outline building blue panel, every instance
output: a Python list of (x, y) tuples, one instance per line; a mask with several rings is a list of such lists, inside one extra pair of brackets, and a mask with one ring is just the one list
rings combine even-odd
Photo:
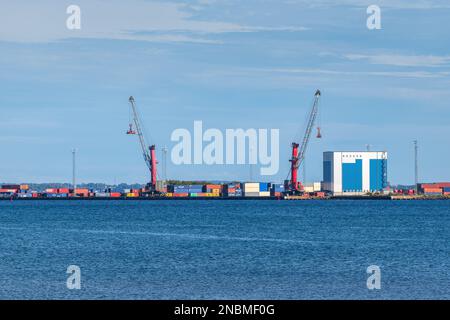
[(382, 190), (383, 178), (383, 172), (382, 168), (383, 166), (382, 161), (384, 160), (380, 159), (371, 159), (370, 162), (370, 190), (373, 191), (378, 191)]
[(362, 175), (362, 159), (357, 159), (355, 163), (342, 163), (342, 189), (344, 192), (357, 191), (362, 191), (363, 176)]
[(324, 161), (323, 164), (323, 181), (326, 183), (331, 183), (332, 181), (332, 165), (330, 161)]

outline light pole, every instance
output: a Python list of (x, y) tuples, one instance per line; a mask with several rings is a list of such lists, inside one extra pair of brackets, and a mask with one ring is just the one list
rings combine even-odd
[(72, 165), (73, 167), (72, 174), (73, 175), (72, 178), (73, 192), (75, 195), (76, 191), (76, 149), (74, 149), (76, 148), (72, 149)]
[(418, 184), (419, 176), (418, 178), (419, 173), (418, 162), (418, 141), (416, 140), (413, 141), (414, 145), (414, 149), (415, 163), (414, 171), (415, 169), (415, 189), (416, 195), (418, 192)]

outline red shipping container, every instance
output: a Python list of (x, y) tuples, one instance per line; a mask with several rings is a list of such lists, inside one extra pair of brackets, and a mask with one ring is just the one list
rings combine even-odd
[(54, 188), (49, 188), (44, 191), (47, 193), (58, 193), (58, 189)]
[(173, 193), (173, 197), (187, 197), (190, 195), (187, 193)]
[(58, 193), (63, 194), (67, 194), (71, 191), (67, 188), (59, 188), (58, 191)]
[(121, 193), (116, 192), (112, 192), (111, 194), (110, 192), (110, 196), (113, 197), (121, 197)]
[(450, 187), (450, 183), (448, 182), (442, 182), (440, 183), (433, 183), (425, 184), (421, 184), (421, 188), (423, 189), (430, 188), (439, 188)]
[(325, 193), (323, 192), (317, 192), (315, 193), (316, 197), (325, 197)]
[(17, 189), (0, 189), (0, 193), (16, 193), (17, 191)]
[(443, 188), (445, 188), (450, 187), (450, 182), (442, 182), (440, 183), (436, 183), (436, 187)]

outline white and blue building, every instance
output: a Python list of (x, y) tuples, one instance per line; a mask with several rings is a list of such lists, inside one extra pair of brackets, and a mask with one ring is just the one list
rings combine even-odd
[(372, 151), (352, 152), (333, 152), (323, 152), (323, 180), (322, 189), (336, 194), (376, 192), (382, 191), (388, 186), (387, 175), (387, 161), (388, 157), (387, 152)]

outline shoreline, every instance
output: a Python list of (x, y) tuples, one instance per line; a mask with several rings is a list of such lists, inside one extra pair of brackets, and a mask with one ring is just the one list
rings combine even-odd
[(181, 200), (185, 201), (190, 200), (196, 201), (209, 200), (218, 200), (241, 201), (249, 200), (278, 201), (290, 201), (294, 200), (301, 201), (315, 201), (320, 200), (324, 201), (355, 200), (375, 200), (412, 201), (450, 200), (450, 197), (443, 196), (439, 197), (435, 196), (431, 197), (421, 196), (341, 196), (319, 197), (307, 197), (309, 198), (298, 196), (288, 196), (284, 197), (175, 197), (177, 198), (169, 197), (76, 197), (54, 198), (41, 197), (37, 198), (0, 198), (0, 201), (81, 201), (93, 201), (97, 200), (104, 201), (131, 201), (135, 200), (144, 201), (166, 201)]

